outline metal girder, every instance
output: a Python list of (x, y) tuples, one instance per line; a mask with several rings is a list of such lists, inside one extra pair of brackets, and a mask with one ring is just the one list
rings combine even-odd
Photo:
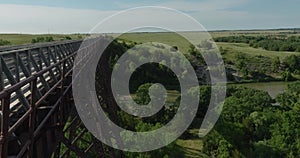
[[(31, 75), (30, 71), (29, 71), (25, 65), (22, 60), (21, 60), (19, 55), (17, 55), (17, 58), (19, 61), (20, 66), (23, 72), (26, 77), (30, 77)], [(40, 91), (38, 89), (37, 92), (38, 97), (41, 97), (42, 95)]]
[[(43, 69), (40, 69), (35, 60), (33, 56), (32, 55), (31, 53), (30, 56), (30, 57), (32, 65), (34, 68), (36, 72), (38, 72), (42, 70)], [(43, 85), (47, 92), (50, 88), (49, 83), (48, 84), (43, 76), (40, 76), (39, 78), (41, 81)]]
[[(48, 51), (51, 53), (49, 53), (50, 57), (48, 58), (51, 58), (54, 63), (57, 63), (57, 59), (54, 51), (54, 55), (53, 56), (53, 52), (52, 52), (50, 47), (48, 47)], [(61, 71), (59, 66), (57, 66), (56, 69), (58, 74), (61, 74)], [(54, 50), (55, 52), (55, 47)]]
[[(68, 52), (68, 49), (67, 51), (65, 45), (60, 45), (60, 48), (62, 52), (63, 57), (65, 57), (69, 55), (70, 54), (72, 53)], [(72, 61), (70, 61), (70, 57), (67, 61), (67, 65), (70, 66), (72, 66), (72, 63), (71, 65)]]
[[(51, 66), (50, 65), (50, 62), (48, 61), (47, 60), (43, 52), (39, 51), (39, 53), (41, 57), (41, 58), (44, 62), (47, 67)], [(55, 82), (57, 82), (58, 81), (52, 70), (49, 70), (50, 75), (54, 81)]]
[[(12, 73), (11, 73), (9, 69), (5, 63), (3, 57), (1, 57), (1, 61), (2, 69), (10, 83), (12, 85), (16, 84), (17, 82), (14, 77)], [(27, 109), (29, 108), (29, 103), (21, 89), (18, 89), (16, 92), (16, 94), (18, 97), (23, 106)]]

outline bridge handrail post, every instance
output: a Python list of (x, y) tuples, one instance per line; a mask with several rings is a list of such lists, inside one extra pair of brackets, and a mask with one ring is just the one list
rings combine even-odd
[(31, 93), (30, 108), (31, 112), (29, 118), (29, 138), (31, 139), (30, 142), (31, 142), (28, 148), (28, 157), (30, 158), (34, 157), (34, 143), (35, 139), (34, 137), (35, 127), (36, 111), (37, 91), (37, 78), (36, 78), (30, 83), (31, 87)]
[(1, 101), (2, 110), (1, 123), (1, 137), (0, 135), (1, 141), (1, 158), (7, 158), (8, 154), (8, 141), (9, 137), (8, 133), (9, 127), (9, 115), (10, 111), (9, 108), (10, 104), (10, 100), (11, 94), (8, 94), (2, 98)]
[(63, 118), (64, 118), (63, 114), (64, 98), (64, 88), (65, 84), (63, 83), (65, 83), (66, 65), (66, 60), (64, 60), (61, 65), (61, 87), (60, 96), (60, 100), (61, 100), (59, 108), (60, 126), (62, 126), (64, 121)]

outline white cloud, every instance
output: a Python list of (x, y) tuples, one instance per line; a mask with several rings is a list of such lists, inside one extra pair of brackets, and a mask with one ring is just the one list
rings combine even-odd
[(206, 0), (204, 1), (191, 2), (183, 1), (171, 1), (159, 4), (159, 5), (176, 9), (187, 13), (197, 20), (202, 24), (209, 30), (222, 29), (245, 29), (268, 28), (278, 28), (282, 27), (289, 26), (293, 23), (295, 23), (295, 21), (291, 23), (291, 20), (289, 20), (273, 13), (266, 13), (262, 14), (254, 12), (250, 12), (241, 10), (234, 10), (239, 7), (248, 5), (252, 0), (222, 0), (224, 1), (218, 0)]
[[(167, 7), (175, 9), (186, 12), (202, 11), (206, 11), (210, 10), (211, 11), (222, 10), (231, 8), (243, 5), (245, 5), (251, 1), (249, 0), (229, 0), (223, 1), (219, 0), (215, 0), (195, 1), (190, 1), (177, 0), (173, 1), (168, 1), (164, 2), (154, 3), (149, 4), (149, 1), (147, 5), (151, 5)], [(137, 7), (145, 5), (145, 1), (141, 1), (138, 3), (131, 3), (115, 2), (115, 3), (119, 8), (126, 9), (134, 7)]]
[[(262, 15), (254, 13), (250, 13), (246, 11), (242, 11), (234, 10), (236, 8), (247, 5), (252, 2), (249, 0), (228, 0), (224, 1), (216, 0), (192, 1), (184, 1), (181, 0), (177, 1), (170, 1), (158, 3), (154, 3), (151, 5), (161, 6), (176, 9), (180, 11), (184, 12), (188, 14), (197, 20), (209, 30), (216, 29), (233, 29), (248, 28), (252, 28), (250, 27), (256, 28), (267, 23), (263, 23), (263, 20), (271, 19), (274, 20), (279, 20), (275, 15), (268, 15), (266, 14)], [(118, 2), (116, 3), (119, 7), (124, 9), (132, 7), (136, 7), (142, 5), (143, 5), (144, 0), (139, 3), (131, 4)]]
[(130, 31), (137, 28), (149, 28), (151, 27), (165, 29), (171, 31), (203, 31), (203, 28), (196, 22), (192, 19), (181, 13), (174, 10), (170, 10), (163, 7), (140, 7), (138, 8), (130, 9), (126, 11), (111, 17), (101, 25), (97, 27), (94, 31), (97, 32), (125, 32)]
[[(119, 11), (120, 10), (112, 10), (106, 11), (83, 9), (75, 9), (52, 7), (37, 6), (0, 4), (0, 16), (1, 22), (0, 29), (0, 33), (48, 33), (48, 31), (51, 33), (82, 33), (89, 32), (94, 26), (107, 17)], [(176, 9), (187, 13), (193, 17), (209, 30), (216, 29), (231, 29), (254, 28), (266, 28), (283, 27), (291, 25), (297, 25), (297, 20), (290, 18), (285, 18), (271, 13), (262, 15), (257, 13), (252, 13), (245, 11), (238, 11), (231, 9), (248, 4), (250, 0), (228, 0), (224, 1), (216, 0), (205, 0), (196, 2), (172, 1), (157, 3), (153, 3), (150, 5), (162, 6)], [(120, 19), (120, 21), (108, 27), (106, 31), (110, 32), (109, 29), (115, 31), (127, 22), (125, 19)], [(145, 5), (143, 0), (142, 2), (135, 4), (126, 4), (119, 2), (115, 4), (124, 9)], [(182, 23), (177, 26), (182, 30), (190, 29), (186, 24)], [(169, 21), (159, 21), (163, 24)], [(176, 21), (176, 17), (171, 18)], [(144, 14), (153, 14), (151, 13), (141, 13)], [(149, 19), (141, 19), (146, 21)]]
[(46, 33), (50, 30), (50, 33), (65, 33), (88, 32), (95, 25), (106, 17), (116, 12), (117, 11), (102, 11), (94, 10), (72, 9), (52, 7), (35, 6), (17, 5), (6, 5), (0, 4), (0, 20), (1, 18), (0, 32), (11, 33), (9, 32), (26, 33)]

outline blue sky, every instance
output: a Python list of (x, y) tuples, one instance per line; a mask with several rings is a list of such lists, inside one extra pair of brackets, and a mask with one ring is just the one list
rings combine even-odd
[(18, 33), (64, 33), (87, 32), (92, 28), (100, 21), (109, 16), (117, 12), (134, 7), (145, 6), (162, 6), (176, 9), (185, 13), (191, 16), (201, 23), (207, 30), (215, 30), (254, 29), (279, 28), (287, 28), (300, 27), (300, 10), (298, 9), (300, 5), (300, 0), (215, 0), (150, 0), (103, 0), (15, 0), (0, 0), (0, 17), (2, 25), (0, 25), (0, 32), (5, 33), (9, 33), (13, 32)]

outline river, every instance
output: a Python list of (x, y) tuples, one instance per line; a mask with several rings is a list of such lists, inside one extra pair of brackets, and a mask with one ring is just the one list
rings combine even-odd
[(250, 83), (234, 84), (229, 84), (231, 85), (238, 86), (242, 86), (255, 89), (267, 91), (272, 98), (275, 98), (278, 94), (282, 93), (286, 89), (288, 84), (293, 82), (262, 82), (258, 83)]

